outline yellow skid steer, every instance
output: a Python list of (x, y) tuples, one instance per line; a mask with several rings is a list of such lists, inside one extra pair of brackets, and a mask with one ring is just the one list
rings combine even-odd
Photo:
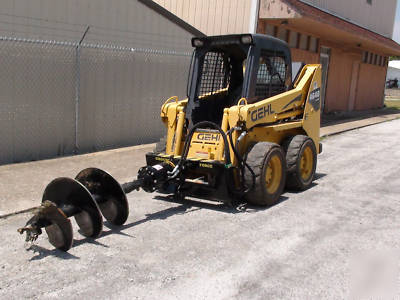
[(192, 44), (194, 48), (188, 80), (187, 99), (180, 100), (176, 97), (169, 98), (161, 107), (161, 119), (166, 128), (166, 136), (160, 140), (153, 152), (146, 154), (147, 164), (139, 170), (136, 180), (121, 185), (109, 174), (99, 169), (91, 168), (81, 171), (75, 179), (57, 178), (47, 186), (40, 206), (35, 214), (19, 232), (27, 232), (27, 240), (35, 240), (45, 227), (50, 242), (57, 248), (67, 251), (72, 245), (72, 228), (68, 217), (74, 216), (84, 236), (95, 237), (101, 234), (102, 226), (101, 212), (110, 223), (121, 225), (128, 219), (127, 193), (141, 188), (145, 191), (173, 194), (183, 199), (187, 196), (227, 202), (237, 198), (255, 205), (268, 206), (276, 204), (285, 187), (292, 189), (303, 190), (311, 186), (316, 171), (317, 155), (323, 150), (319, 138), (321, 102), (321, 65), (306, 65), (292, 64), (290, 49), (285, 42), (269, 36), (257, 34), (243, 34), (192, 38)]

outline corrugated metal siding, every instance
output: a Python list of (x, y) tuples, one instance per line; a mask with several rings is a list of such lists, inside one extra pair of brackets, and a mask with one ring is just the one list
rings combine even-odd
[[(80, 93), (78, 142), (80, 153), (156, 141), (163, 135), (164, 128), (159, 117), (161, 104), (169, 97), (175, 95), (181, 98), (185, 95), (191, 48), (190, 42), (191, 34), (136, 0), (1, 0), (0, 4), (0, 36), (12, 36), (24, 38), (78, 42), (87, 26), (91, 26), (81, 51), (80, 68)], [(77, 75), (76, 50), (74, 45), (59, 45), (55, 43), (39, 43), (32, 41), (0, 41), (0, 55), (1, 59), (0, 78), (0, 164), (39, 159), (74, 153), (76, 79)], [(124, 51), (114, 47), (102, 47), (111, 45), (125, 46)], [(102, 48), (94, 48), (92, 44), (101, 45)], [(140, 48), (139, 51), (132, 51), (131, 47)]]
[(157, 3), (173, 13), (201, 31), (208, 35), (230, 34), (237, 33), (245, 33), (249, 31), (250, 17), (250, 13), (252, 1), (250, 0), (186, 0), (153, 0)]
[(368, 4), (366, 0), (302, 0), (302, 1), (319, 7), (323, 9), (328, 10), (363, 26), (380, 34), (392, 38), (394, 21), (396, 9), (396, 0), (372, 0), (372, 5)]
[(136, 46), (169, 49), (182, 49), (187, 50), (190, 46), (190, 40), (184, 38), (192, 36), (186, 31), (139, 2), (134, 0), (40, 0), (1, 0), (0, 5), (0, 35), (19, 36), (30, 38), (64, 40), (78, 42), (82, 36), (87, 26), (92, 26), (85, 41)]
[(75, 70), (74, 47), (66, 48), (62, 46), (45, 47), (39, 44), (11, 43), (6, 44), (0, 41), (0, 54), (1, 60), (0, 81), (0, 163), (17, 162), (73, 153), (74, 145), (74, 80)]
[(165, 128), (160, 119), (160, 109), (163, 102), (168, 98), (175, 95), (181, 99), (185, 98), (186, 90), (187, 74), (191, 56), (162, 55), (143, 53), (127, 54), (119, 51), (106, 49), (101, 50), (88, 48), (83, 48), (82, 52), (81, 77), (81, 86), (79, 146), (81, 152), (87, 152), (124, 146), (154, 142), (165, 134)]

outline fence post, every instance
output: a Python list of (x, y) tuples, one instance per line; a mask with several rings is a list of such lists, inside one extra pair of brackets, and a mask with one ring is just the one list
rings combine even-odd
[(87, 34), (90, 28), (88, 25), (80, 40), (75, 49), (75, 63), (76, 67), (75, 82), (75, 138), (74, 136), (75, 142), (74, 152), (75, 154), (79, 153), (79, 144), (78, 140), (79, 136), (79, 116), (80, 94), (80, 84), (81, 76), (80, 63), (81, 45)]

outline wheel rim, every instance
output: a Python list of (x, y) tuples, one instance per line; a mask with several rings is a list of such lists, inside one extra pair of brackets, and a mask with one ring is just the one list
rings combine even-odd
[(307, 146), (304, 150), (301, 157), (300, 162), (300, 168), (301, 178), (305, 181), (307, 181), (310, 177), (311, 176), (314, 162), (313, 159), (313, 153), (311, 148)]
[(266, 170), (266, 177), (265, 175), (266, 186), (268, 193), (273, 194), (277, 191), (280, 185), (282, 177), (282, 164), (281, 160), (278, 155), (273, 155), (268, 162)]

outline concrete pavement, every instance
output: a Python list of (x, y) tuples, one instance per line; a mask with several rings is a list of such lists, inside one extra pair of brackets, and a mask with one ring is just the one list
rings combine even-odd
[[(128, 194), (131, 213), (125, 226), (114, 228), (105, 223), (104, 232), (97, 240), (82, 238), (74, 226), (74, 246), (67, 254), (53, 249), (43, 234), (29, 251), (23, 250), (23, 238), (15, 230), (28, 219), (31, 214), (22, 214), (0, 220), (0, 235), (3, 240), (0, 247), (0, 299), (52, 299), (56, 298), (81, 299), (328, 299), (396, 299), (400, 293), (399, 285), (400, 209), (399, 203), (400, 185), (400, 119), (329, 137), (324, 140), (324, 151), (319, 157), (316, 180), (313, 187), (301, 193), (284, 193), (279, 204), (267, 209), (249, 208), (246, 212), (238, 213), (219, 205), (189, 201), (181, 203), (162, 201), (159, 195), (140, 192)], [(75, 163), (62, 162), (63, 169), (57, 169), (64, 175), (75, 174), (78, 167)], [(110, 167), (114, 164), (126, 167), (127, 162), (102, 162), (107, 156), (103, 155), (89, 161)], [(27, 179), (26, 185), (40, 174), (39, 170)], [(132, 158), (131, 154), (121, 153), (121, 158)], [(115, 173), (118, 179), (126, 179), (122, 173)], [(138, 161), (128, 167), (133, 168), (142, 163)], [(29, 191), (26, 195), (30, 200), (34, 195)], [(48, 165), (42, 165), (44, 171)]]
[[(23, 211), (39, 205), (41, 200), (42, 194), (47, 184), (57, 177), (70, 177), (74, 178), (79, 171), (88, 167), (96, 167), (106, 170), (120, 182), (125, 182), (132, 179), (130, 176), (135, 176), (139, 168), (145, 165), (145, 153), (152, 150), (155, 144), (143, 145), (87, 154), (46, 160), (0, 166), (0, 218), (14, 213)], [(382, 115), (359, 120), (341, 120), (336, 124), (325, 125), (321, 129), (321, 136), (324, 137), (386, 121), (392, 120), (400, 117), (400, 113), (396, 114)]]
[(9, 214), (28, 209), (40, 205), (42, 194), (47, 184), (57, 177), (70, 177), (74, 178), (82, 169), (89, 167), (96, 167), (109, 171), (119, 182), (125, 182), (133, 179), (129, 176), (136, 176), (137, 170), (145, 164), (145, 159), (144, 154), (154, 148), (155, 144), (142, 145), (94, 153), (30, 162), (0, 166), (0, 217)]

